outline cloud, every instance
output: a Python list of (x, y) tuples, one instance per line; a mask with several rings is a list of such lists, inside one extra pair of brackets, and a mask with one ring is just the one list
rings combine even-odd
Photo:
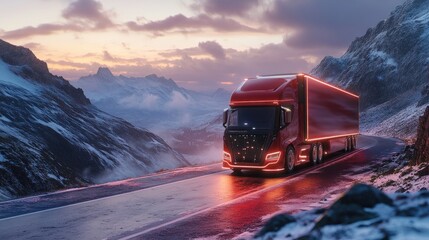
[(300, 48), (337, 47), (347, 47), (353, 39), (360, 35), (364, 34), (368, 28), (378, 23), (383, 17), (387, 17), (394, 8), (405, 0), (381, 0), (377, 1), (369, 0), (353, 0), (349, 1), (335, 0), (327, 0), (323, 1), (317, 0), (302, 0), (298, 1), (282, 0), (274, 0), (271, 6), (264, 12), (262, 17), (272, 30), (282, 30), (289, 33), (285, 37), (285, 43), (291, 47)]
[(80, 31), (85, 30), (80, 26), (72, 24), (42, 24), (35, 27), (29, 26), (14, 30), (4, 32), (4, 33), (1, 38), (10, 39), (18, 39), (25, 38), (30, 36), (39, 35), (47, 35), (52, 34), (59, 31)]
[(134, 95), (127, 96), (119, 100), (118, 103), (128, 108), (133, 108), (149, 110), (154, 110), (159, 109), (159, 103), (160, 99), (157, 95), (149, 94), (142, 95), (138, 94), (132, 94)]
[(221, 59), (221, 60), (226, 58), (225, 50), (224, 49), (220, 44), (215, 41), (208, 41), (204, 42), (200, 42), (198, 46), (204, 51), (212, 56), (213, 58), (217, 59)]
[(117, 59), (110, 54), (107, 50), (104, 50), (103, 53), (103, 60), (110, 61), (116, 61)]
[(242, 16), (250, 10), (255, 7), (260, 3), (260, 0), (232, 0), (234, 1), (228, 0), (204, 0), (202, 1), (196, 1), (192, 7), (197, 9), (201, 9), (205, 12), (209, 14), (218, 14), (224, 16), (228, 16), (233, 15)]
[(220, 32), (261, 32), (261, 29), (257, 29), (244, 25), (240, 23), (235, 20), (223, 17), (216, 17), (210, 16), (206, 14), (202, 14), (195, 16), (191, 17), (187, 17), (182, 14), (176, 14), (178, 15), (171, 16), (159, 21), (153, 21), (146, 23), (140, 24), (136, 22), (132, 21), (126, 24), (130, 30), (136, 31), (161, 32), (165, 32), (175, 30), (188, 33), (193, 31), (196, 33), (201, 33), (194, 30), (211, 29)]
[(101, 3), (93, 0), (78, 0), (71, 3), (67, 8), (63, 10), (62, 15), (65, 19), (71, 20), (84, 21), (89, 21), (93, 23), (95, 29), (103, 29), (114, 25), (110, 19), (108, 13), (104, 11)]
[[(300, 50), (292, 49), (282, 42), (273, 44), (269, 44), (256, 48), (240, 51), (232, 49), (225, 49), (218, 43), (209, 41), (197, 44), (205, 47), (218, 45), (219, 49), (224, 49), (228, 56), (221, 60), (218, 58), (200, 58), (198, 54), (201, 52), (207, 54), (199, 46), (192, 48), (175, 50), (182, 53), (181, 57), (169, 58), (164, 58), (161, 60), (147, 60), (122, 58), (119, 56), (112, 56), (116, 61), (103, 62), (115, 73), (135, 77), (139, 77), (154, 74), (171, 78), (182, 87), (199, 90), (212, 90), (221, 87), (227, 88), (232, 90), (239, 85), (244, 78), (251, 77), (262, 74), (269, 74), (291, 72), (307, 72), (314, 67), (315, 63), (321, 60), (325, 55), (333, 53), (332, 50), (320, 49), (314, 49)], [(84, 63), (65, 63), (56, 62), (56, 65), (63, 66), (52, 70), (56, 75), (62, 75), (67, 79), (75, 79), (96, 72), (98, 67), (95, 63), (88, 63), (86, 67)], [(123, 101), (129, 105), (138, 105), (142, 108), (147, 107), (157, 99), (147, 99), (139, 101), (135, 97), (131, 96)], [(196, 53), (198, 57), (192, 57), (185, 52)], [(99, 54), (98, 57), (102, 63), (104, 51), (103, 54)], [(176, 54), (173, 51), (169, 54)], [(47, 64), (52, 64), (49, 60)]]
[(9, 39), (20, 39), (37, 35), (48, 35), (60, 32), (76, 32), (100, 30), (106, 29), (114, 26), (107, 13), (103, 9), (102, 4), (93, 0), (78, 0), (71, 3), (68, 7), (64, 9), (62, 15), (67, 21), (66, 23), (46, 23), (35, 26), (29, 26), (9, 31), (4, 31), (1, 36), (2, 38)]

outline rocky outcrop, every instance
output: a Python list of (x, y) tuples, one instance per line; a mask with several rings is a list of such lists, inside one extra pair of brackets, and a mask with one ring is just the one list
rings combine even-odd
[(369, 185), (363, 184), (356, 184), (346, 193), (339, 199), (328, 209), (320, 220), (316, 223), (315, 228), (319, 228), (323, 227), (327, 225), (346, 224), (354, 223), (354, 222), (371, 219), (377, 217), (377, 214), (364, 210), (367, 208), (372, 208), (378, 204), (385, 204), (390, 206), (393, 205), (393, 201), (389, 197), (379, 190)]
[(429, 107), (427, 107), (423, 116), (420, 117), (417, 135), (417, 139), (415, 145), (415, 150), (414, 154), (413, 159), (411, 162), (412, 164), (429, 163)]

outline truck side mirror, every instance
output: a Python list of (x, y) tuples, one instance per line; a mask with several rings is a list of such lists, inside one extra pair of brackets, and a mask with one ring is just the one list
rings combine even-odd
[(292, 119), (292, 111), (288, 108), (286, 108), (285, 111), (285, 123), (287, 124), (291, 123)]
[(223, 115), (223, 125), (226, 129), (226, 126), (228, 118), (228, 113), (229, 109), (227, 107), (225, 110), (224, 108)]
[(287, 126), (292, 120), (292, 111), (288, 108), (286, 108), (282, 107), (281, 112), (281, 117), (280, 128), (283, 128)]

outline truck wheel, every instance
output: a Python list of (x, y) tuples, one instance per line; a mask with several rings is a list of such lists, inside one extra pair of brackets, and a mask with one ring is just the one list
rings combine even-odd
[(322, 163), (323, 159), (323, 144), (321, 143), (320, 142), (317, 146), (317, 159), (318, 163)]
[(318, 161), (318, 148), (317, 144), (312, 144), (311, 146), (311, 150), (310, 159), (313, 165), (316, 165)]
[(355, 135), (353, 138), (353, 144), (355, 148), (356, 150), (357, 148), (357, 139)]
[(348, 137), (347, 136), (345, 143), (345, 147), (344, 151), (347, 152), (349, 151), (350, 147), (350, 142)]
[(354, 150), (356, 149), (356, 137), (354, 136), (352, 137), (351, 138), (351, 149)]
[(294, 170), (295, 160), (296, 156), (295, 155), (295, 149), (294, 151), (293, 147), (288, 147), (286, 152), (285, 163), (285, 169), (288, 174)]

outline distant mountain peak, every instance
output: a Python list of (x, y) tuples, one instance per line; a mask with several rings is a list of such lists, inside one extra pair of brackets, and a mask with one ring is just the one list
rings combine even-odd
[(96, 75), (101, 77), (104, 78), (111, 78), (115, 76), (112, 73), (109, 68), (105, 67), (99, 67), (99, 68)]

